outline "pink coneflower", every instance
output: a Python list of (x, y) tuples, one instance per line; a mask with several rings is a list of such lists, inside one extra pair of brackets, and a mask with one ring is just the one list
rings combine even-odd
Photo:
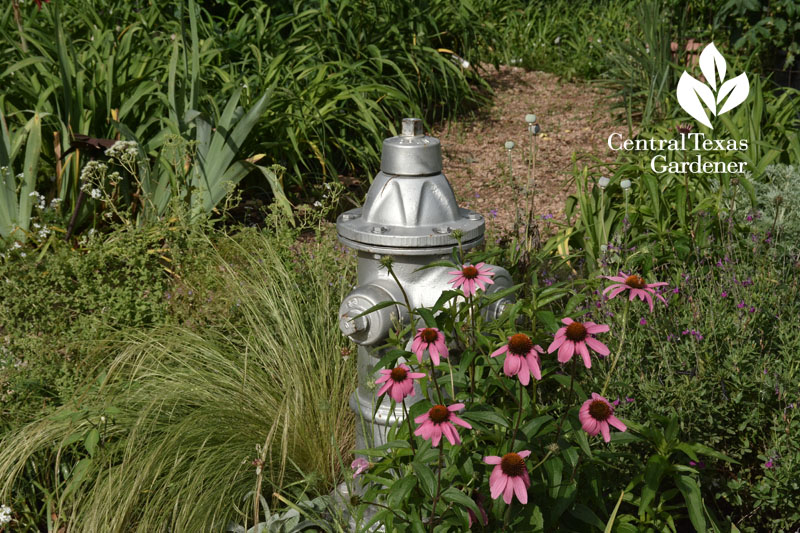
[(471, 425), (465, 421), (457, 417), (454, 412), (464, 409), (464, 403), (457, 403), (449, 406), (439, 405), (435, 405), (427, 412), (414, 419), (416, 423), (421, 424), (414, 433), (426, 440), (432, 439), (432, 446), (437, 447), (443, 434), (452, 445), (460, 444), (461, 440), (459, 434), (453, 424), (454, 423), (468, 429), (472, 429)]
[(351, 464), (351, 466), (354, 470), (353, 479), (357, 478), (360, 475), (370, 467), (370, 463), (366, 459), (362, 458), (356, 458)]
[(527, 386), (530, 381), (531, 373), (537, 380), (541, 380), (541, 376), (540, 363), (538, 353), (544, 353), (544, 351), (539, 345), (534, 345), (531, 339), (525, 334), (519, 333), (509, 337), (508, 343), (492, 353), (490, 357), (495, 357), (504, 353), (507, 353), (504, 365), (504, 372), (506, 376), (511, 377), (518, 375), (522, 385)]
[(484, 462), (495, 466), (490, 476), (489, 483), (492, 498), (497, 499), (502, 493), (504, 502), (510, 505), (514, 494), (522, 504), (528, 503), (527, 491), (530, 484), (529, 474), (524, 459), (530, 455), (530, 450), (524, 450), (517, 453), (512, 452), (505, 454), (502, 458), (498, 456), (484, 456)]
[(416, 354), (420, 365), (422, 362), (423, 354), (426, 349), (429, 351), (431, 359), (435, 365), (439, 365), (440, 361), (440, 357), (448, 357), (449, 353), (445, 341), (444, 334), (436, 328), (419, 328), (412, 344), (412, 352)]
[(666, 304), (666, 299), (653, 288), (668, 285), (666, 282), (646, 283), (643, 278), (635, 274), (627, 275), (621, 272), (619, 276), (602, 276), (607, 279), (617, 282), (608, 286), (603, 292), (603, 294), (610, 292), (609, 298), (610, 300), (626, 290), (630, 290), (630, 295), (629, 300), (633, 300), (636, 296), (643, 301), (648, 301), (651, 313), (653, 310), (653, 302), (652, 295), (654, 295)]
[(448, 271), (448, 274), (457, 276), (450, 282), (455, 289), (461, 287), (467, 297), (476, 294), (476, 285), (485, 291), (486, 289), (486, 284), (494, 284), (491, 278), (494, 274), (490, 268), (484, 268), (485, 263), (481, 262), (476, 265), (463, 265), (461, 270)]
[(387, 392), (394, 401), (399, 403), (407, 396), (414, 396), (414, 380), (422, 378), (427, 374), (410, 372), (411, 368), (404, 364), (401, 364), (393, 369), (383, 369), (379, 371), (383, 375), (376, 380), (376, 384), (384, 383), (383, 387), (377, 392), (379, 396)]
[(609, 403), (607, 399), (593, 392), (592, 397), (584, 402), (579, 411), (579, 419), (582, 425), (583, 430), (593, 437), (601, 432), (605, 442), (610, 442), (610, 433), (609, 424), (623, 432), (627, 430), (626, 425), (613, 415), (614, 411), (614, 407)]
[(592, 349), (602, 356), (607, 356), (610, 352), (607, 346), (597, 340), (592, 335), (609, 331), (609, 325), (600, 325), (590, 322), (583, 323), (574, 321), (570, 318), (563, 318), (561, 322), (567, 325), (558, 330), (552, 343), (548, 348), (548, 354), (558, 350), (558, 361), (564, 363), (570, 360), (576, 352), (580, 353), (586, 368), (591, 368), (591, 361), (588, 348)]

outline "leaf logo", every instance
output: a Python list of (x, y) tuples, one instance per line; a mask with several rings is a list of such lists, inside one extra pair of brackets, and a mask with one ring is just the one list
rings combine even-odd
[(742, 104), (749, 94), (749, 81), (745, 72), (725, 82), (726, 66), (726, 61), (712, 42), (704, 49), (699, 58), (699, 63), (702, 73), (709, 84), (703, 83), (684, 71), (677, 85), (677, 95), (679, 104), (688, 114), (704, 125), (713, 129), (706, 108), (716, 117)]

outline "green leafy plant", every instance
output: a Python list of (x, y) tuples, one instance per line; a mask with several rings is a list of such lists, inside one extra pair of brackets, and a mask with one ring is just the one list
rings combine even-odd
[[(31, 213), (36, 202), (31, 196), (36, 193), (35, 188), (40, 156), (41, 136), (41, 116), (37, 113), (28, 121), (24, 128), (11, 133), (1, 109), (0, 111), (0, 238), (25, 242), (30, 225)], [(21, 149), (23, 139), (25, 143), (25, 154), (20, 175), (15, 173), (15, 159)], [(27, 131), (27, 138), (22, 137)]]

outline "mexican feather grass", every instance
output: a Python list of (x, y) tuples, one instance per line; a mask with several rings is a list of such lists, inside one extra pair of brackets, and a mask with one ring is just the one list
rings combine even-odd
[[(345, 271), (331, 284), (331, 273), (323, 268), (301, 268), (279, 253), (270, 237), (259, 236), (244, 245), (225, 239), (237, 258), (227, 262), (218, 254), (210, 269), (224, 288), (232, 309), (223, 327), (198, 330), (179, 325), (126, 333), (117, 344), (121, 347), (97, 385), (81, 404), (69, 406), (7, 438), (0, 448), (0, 477), (5, 497), (11, 497), (25, 468), (53, 469), (51, 486), (42, 488), (41, 498), (50, 503), (50, 516), (73, 532), (164, 531), (222, 531), (230, 521), (252, 525), (257, 486), (268, 501), (271, 492), (300, 487), (313, 493), (329, 490), (338, 478), (343, 452), (352, 448), (352, 413), (346, 402), (355, 382), (354, 362), (340, 357), (343, 341), (336, 325), (336, 312), (349, 274)], [(261, 461), (263, 482), (259, 485), (256, 465)]]

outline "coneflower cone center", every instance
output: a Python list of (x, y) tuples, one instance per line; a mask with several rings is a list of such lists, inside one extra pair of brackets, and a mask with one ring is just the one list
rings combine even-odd
[(448, 420), (450, 416), (450, 412), (445, 405), (436, 405), (429, 410), (429, 416), (430, 420), (437, 424), (442, 423)]
[(397, 367), (392, 370), (390, 375), (392, 380), (395, 382), (402, 382), (406, 380), (408, 372), (402, 367)]
[(604, 421), (608, 419), (613, 412), (609, 404), (601, 400), (594, 400), (589, 407), (589, 413), (595, 420), (600, 421)]
[(512, 452), (506, 454), (502, 457), (500, 465), (502, 472), (508, 476), (513, 477), (522, 476), (526, 469), (524, 459), (517, 453)]
[(462, 271), (462, 275), (467, 279), (472, 279), (476, 278), (479, 274), (479, 273), (478, 269), (473, 266), (469, 266), (463, 267)]
[(422, 331), (421, 336), (422, 340), (427, 343), (431, 343), (437, 341), (438, 334), (436, 330), (432, 328), (426, 328)]
[(522, 356), (527, 355), (532, 350), (533, 346), (531, 339), (526, 334), (515, 334), (510, 339), (508, 343), (509, 351), (515, 355)]
[(587, 329), (582, 323), (578, 322), (573, 322), (567, 326), (566, 331), (566, 337), (570, 340), (576, 342), (582, 341), (586, 338), (587, 334)]
[(627, 286), (637, 289), (643, 289), (646, 287), (646, 283), (644, 279), (637, 275), (631, 275), (626, 278), (625, 283)]

